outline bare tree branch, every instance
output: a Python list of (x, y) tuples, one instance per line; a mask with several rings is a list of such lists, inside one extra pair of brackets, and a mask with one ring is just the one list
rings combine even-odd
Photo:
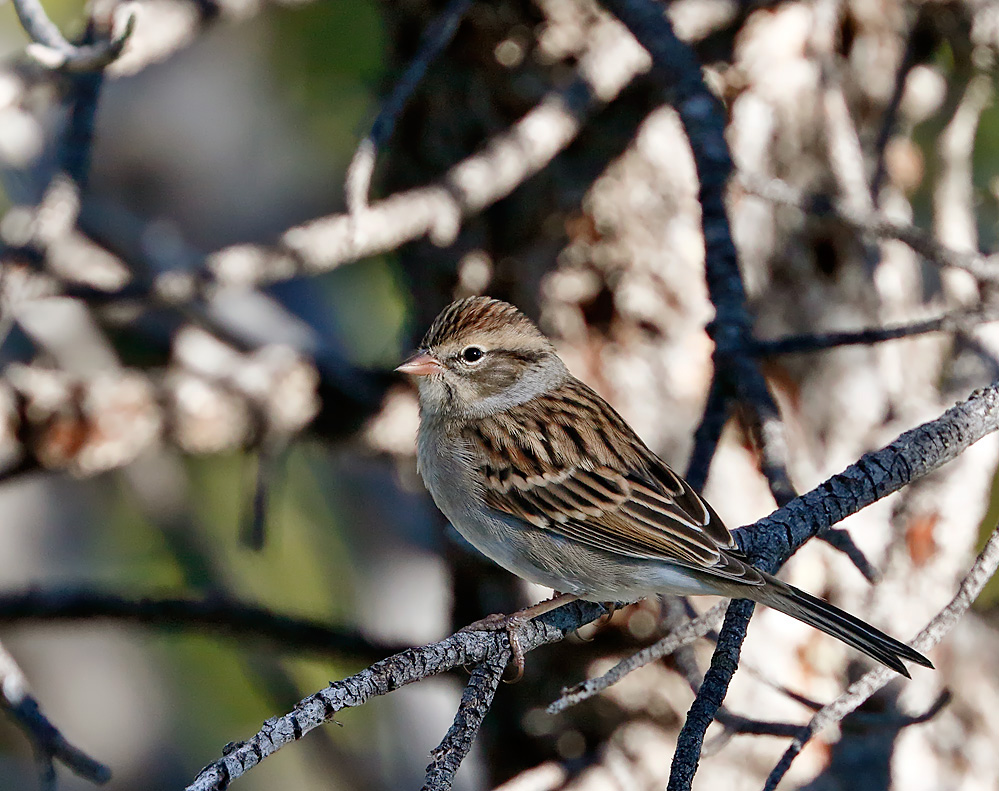
[(501, 654), (483, 661), (474, 669), (462, 695), (461, 701), (453, 723), (442, 741), (431, 753), (431, 763), (427, 768), (426, 778), (422, 791), (450, 791), (454, 776), (461, 762), (468, 753), (492, 702), (510, 658), (510, 654)]

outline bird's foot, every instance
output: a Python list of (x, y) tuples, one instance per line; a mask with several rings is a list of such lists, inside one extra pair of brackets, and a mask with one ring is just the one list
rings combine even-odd
[(523, 648), (520, 638), (520, 630), (527, 622), (536, 617), (578, 599), (577, 595), (556, 593), (551, 599), (509, 615), (501, 614), (492, 614), (464, 627), (459, 631), (506, 631), (511, 651), (510, 662), (515, 670), (515, 675), (506, 683), (516, 683), (523, 677), (525, 665)]
[(525, 618), (519, 612), (509, 615), (497, 613), (492, 614), (462, 628), (460, 632), (481, 631), (506, 631), (511, 651), (510, 663), (516, 669), (513, 678), (506, 679), (507, 683), (517, 683), (523, 676), (525, 667), (524, 652), (519, 635), (519, 630), (530, 618)]

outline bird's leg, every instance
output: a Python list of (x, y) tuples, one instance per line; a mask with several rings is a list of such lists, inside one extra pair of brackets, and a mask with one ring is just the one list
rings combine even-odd
[(506, 630), (511, 649), (511, 662), (516, 670), (516, 675), (507, 683), (514, 683), (520, 680), (524, 673), (524, 653), (519, 636), (519, 628), (532, 619), (578, 599), (576, 594), (556, 593), (552, 598), (509, 615), (499, 614), (492, 614), (464, 627), (459, 631), (493, 631)]

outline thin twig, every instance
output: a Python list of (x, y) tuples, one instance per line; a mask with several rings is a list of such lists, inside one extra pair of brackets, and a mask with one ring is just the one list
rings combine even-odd
[(940, 267), (951, 267), (967, 271), (980, 280), (991, 283), (999, 282), (999, 257), (982, 255), (976, 252), (956, 250), (937, 242), (931, 234), (913, 225), (892, 220), (879, 213), (865, 214), (854, 212), (842, 206), (833, 209), (827, 206), (820, 208), (816, 202), (808, 200), (797, 190), (779, 179), (762, 180), (743, 174), (739, 182), (747, 192), (776, 204), (794, 208), (806, 214), (830, 214), (854, 230), (881, 239), (894, 239), (905, 244), (929, 262)]
[(841, 528), (829, 528), (822, 531), (817, 535), (818, 539), (824, 541), (834, 548), (846, 555), (870, 584), (878, 584), (881, 580), (881, 575), (877, 568), (871, 563), (863, 552), (856, 544), (848, 531)]
[(892, 94), (885, 108), (874, 146), (873, 157), (875, 165), (870, 187), (872, 203), (877, 207), (882, 184), (886, 175), (886, 150), (895, 128), (908, 76), (921, 57), (926, 57), (923, 52), (926, 24), (924, 8), (920, 7), (916, 12), (916, 18), (906, 38), (906, 45), (902, 58), (896, 71)]
[(682, 647), (688, 645), (717, 627), (722, 621), (727, 605), (720, 602), (699, 617), (688, 621), (654, 644), (631, 655), (600, 676), (563, 690), (561, 697), (548, 706), (548, 712), (554, 714), (561, 712), (601, 692), (635, 670), (672, 653)]
[(705, 733), (722, 705), (732, 677), (736, 671), (749, 620), (755, 606), (753, 602), (743, 599), (730, 601), (708, 670), (691, 706), (677, 739), (677, 745), (673, 758), (667, 791), (683, 791), (690, 788), (697, 770)]
[[(961, 583), (955, 596), (941, 612), (931, 620), (910, 644), (919, 651), (925, 653), (934, 647), (957, 623), (978, 596), (984, 586), (999, 567), (999, 528), (992, 534)], [(894, 678), (895, 674), (886, 668), (878, 668), (867, 673), (834, 701), (821, 709), (812, 717), (801, 736), (796, 737), (766, 780), (763, 791), (773, 791), (786, 773), (794, 759), (810, 739), (822, 729), (843, 719)]]
[(462, 695), (461, 701), (452, 725), (441, 742), (432, 752), (422, 791), (450, 791), (454, 776), (462, 761), (468, 753), (490, 707), (511, 655), (507, 653), (486, 659), (474, 669)]
[(970, 311), (964, 310), (906, 324), (888, 327), (838, 332), (793, 335), (775, 339), (755, 341), (757, 353), (767, 356), (818, 351), (852, 345), (868, 345), (935, 332), (945, 332), (966, 331), (981, 324), (999, 321), (999, 314), (993, 311)]

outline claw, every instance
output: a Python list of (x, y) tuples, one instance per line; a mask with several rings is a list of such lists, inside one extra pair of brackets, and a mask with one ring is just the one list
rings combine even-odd
[(520, 628), (533, 618), (577, 599), (575, 594), (556, 594), (553, 598), (510, 615), (492, 614), (464, 627), (459, 631), (506, 631), (511, 651), (510, 663), (516, 670), (515, 676), (505, 683), (516, 683), (523, 677), (525, 666), (524, 652), (519, 635)]

